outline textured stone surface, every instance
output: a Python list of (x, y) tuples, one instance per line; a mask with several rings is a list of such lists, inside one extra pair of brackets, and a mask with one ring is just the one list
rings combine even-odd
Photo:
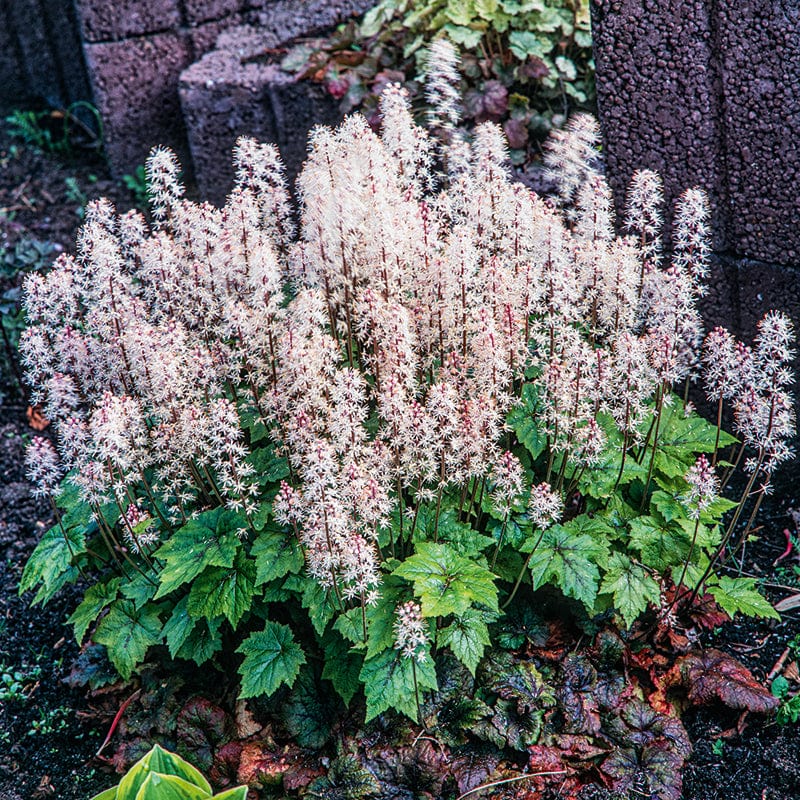
[(75, 0), (78, 8), (83, 38), (88, 42), (100, 42), (123, 39), (127, 37), (177, 30), (182, 23), (179, 0)]
[(635, 169), (645, 167), (658, 170), (664, 176), (669, 204), (685, 188), (697, 184), (709, 192), (713, 209), (714, 250), (787, 265), (800, 263), (800, 232), (797, 196), (800, 161), (800, 4), (795, 0), (749, 0), (737, 3), (695, 0), (592, 0), (599, 111), (609, 169), (619, 209), (623, 203), (624, 187)]
[(232, 50), (218, 50), (208, 54), (182, 75), (180, 93), (192, 156), (201, 197), (221, 204), (232, 185), (233, 177), (231, 151), (239, 135), (250, 135), (261, 141), (277, 143), (287, 167), (288, 177), (293, 180), (305, 159), (307, 133), (314, 124), (339, 121), (338, 104), (317, 86), (307, 83), (296, 83), (276, 65), (249, 63)]
[(720, 127), (720, 82), (714, 68), (712, 35), (707, 0), (615, 0), (592, 0), (599, 115), (604, 137), (604, 151), (618, 209), (623, 209), (626, 188), (633, 172), (644, 167), (658, 171), (664, 177), (669, 220), (674, 199), (686, 188), (698, 185), (708, 191), (714, 211), (714, 248), (720, 251), (728, 246), (726, 187), (721, 169), (723, 144)]
[(267, 37), (271, 37), (275, 44), (283, 43), (298, 36), (307, 35), (333, 26), (347, 18), (361, 14), (374, 5), (375, 0), (251, 0), (251, 22)]
[(180, 73), (191, 61), (191, 44), (186, 36), (170, 33), (116, 42), (86, 44), (85, 49), (90, 73), (92, 77), (96, 104), (103, 117), (107, 156), (116, 176), (131, 172), (142, 163), (153, 146), (163, 144), (173, 147), (189, 166), (186, 156), (185, 136), (177, 90)]
[(731, 230), (734, 251), (748, 256), (784, 264), (800, 264), (800, 63), (800, 2), (796, 0), (748, 0), (734, 3), (716, 3), (718, 18), (718, 45), (724, 94), (723, 117), (726, 152), (727, 178), (731, 203)]
[(249, 5), (247, 0), (184, 0), (183, 5), (185, 12), (186, 20), (189, 25), (221, 19), (233, 16), (237, 14)]

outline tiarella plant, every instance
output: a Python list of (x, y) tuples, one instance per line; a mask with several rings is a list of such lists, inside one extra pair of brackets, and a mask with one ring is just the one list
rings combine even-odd
[[(417, 719), (426, 691), (437, 686), (436, 663), (449, 652), (474, 674), (488, 647), (501, 643), (502, 619), (529, 604), (531, 590), (552, 586), (590, 616), (614, 614), (625, 629), (644, 616), (662, 620), (710, 593), (728, 614), (776, 615), (749, 578), (727, 576), (721, 564), (745, 540), (774, 468), (787, 457), (794, 421), (786, 390), (792, 333), (786, 316), (767, 314), (751, 349), (718, 329), (703, 342), (698, 306), (708, 253), (705, 197), (691, 189), (679, 201), (670, 264), (659, 241), (661, 194), (657, 175), (642, 172), (634, 178), (625, 236), (614, 234), (610, 191), (596, 164), (595, 121), (580, 116), (550, 146), (548, 161), (561, 182), (561, 204), (542, 199), (508, 177), (504, 135), (494, 124), (480, 125), (471, 144), (454, 134), (444, 75), (439, 77), (446, 145), (413, 124), (404, 90), (391, 86), (382, 97), (383, 133), (377, 136), (359, 115), (335, 129), (317, 128), (297, 188), (300, 204), (297, 231), (276, 148), (241, 138), (235, 152), (237, 183), (223, 209), (184, 199), (173, 154), (157, 149), (148, 163), (153, 229), (135, 211), (119, 217), (105, 200), (89, 205), (76, 259), (62, 255), (48, 275), (27, 281), (26, 304), (31, 326), (22, 339), (26, 369), (56, 433), (58, 456), (49, 440), (33, 439), (29, 472), (58, 518), (27, 563), (20, 587), (42, 602), (82, 575), (87, 582), (83, 601), (71, 617), (79, 641), (90, 632), (126, 679), (158, 644), (173, 656), (203, 664), (238, 650), (242, 697), (269, 695), (302, 675), (329, 679), (346, 704), (363, 689), (369, 719), (390, 707)], [(716, 425), (701, 419), (683, 398), (683, 386), (701, 373), (720, 410)], [(747, 474), (741, 499), (727, 500), (721, 493), (738, 463)], [(731, 406), (740, 443), (718, 427), (724, 405)]]
[(322, 83), (340, 102), (345, 112), (358, 108), (372, 121), (379, 123), (379, 95), (389, 82), (403, 81), (416, 107), (422, 99), (420, 89), (430, 71), (428, 47), (443, 38), (461, 48), (461, 71), (458, 80), (465, 120), (470, 125), (489, 120), (502, 123), (511, 146), (510, 157), (515, 164), (528, 160), (551, 128), (562, 126), (571, 112), (590, 109), (594, 100), (594, 68), (590, 24), (589, 0), (381, 0), (359, 22), (344, 26), (326, 40), (300, 42), (281, 61), (285, 69)]

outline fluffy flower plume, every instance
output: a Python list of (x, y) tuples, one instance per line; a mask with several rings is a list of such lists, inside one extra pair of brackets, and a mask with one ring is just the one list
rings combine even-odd
[(425, 647), (429, 639), (419, 604), (413, 601), (409, 601), (397, 607), (394, 627), (395, 643), (395, 649), (400, 650), (405, 658), (414, 658), (418, 663), (424, 663), (426, 656)]
[(720, 485), (719, 479), (705, 456), (701, 454), (685, 476), (690, 488), (689, 492), (685, 499), (689, 507), (689, 514), (694, 519), (698, 519), (701, 513), (707, 509), (717, 499)]

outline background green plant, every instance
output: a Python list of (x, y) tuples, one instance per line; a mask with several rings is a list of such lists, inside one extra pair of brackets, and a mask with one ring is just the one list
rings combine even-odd
[(358, 107), (375, 123), (379, 94), (387, 83), (400, 81), (408, 88), (420, 110), (422, 101), (419, 90), (425, 74), (427, 46), (438, 36), (446, 36), (461, 50), (463, 112), (467, 124), (488, 120), (502, 122), (510, 143), (512, 162), (521, 164), (533, 154), (551, 127), (560, 127), (574, 110), (593, 108), (595, 90), (588, 0), (382, 0), (358, 23), (341, 27), (330, 39), (313, 44), (303, 43), (291, 50), (281, 63), (285, 69), (324, 83), (331, 94), (341, 98), (344, 112)]

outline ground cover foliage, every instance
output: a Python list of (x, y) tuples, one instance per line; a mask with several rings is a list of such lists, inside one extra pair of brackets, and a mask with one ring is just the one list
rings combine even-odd
[[(476, 740), (495, 754), (476, 782), (507, 769), (559, 760), (559, 780), (571, 748), (618, 790), (644, 786), (655, 797), (679, 797), (678, 769), (689, 749), (673, 705), (675, 692), (696, 703), (716, 698), (740, 708), (766, 712), (778, 704), (726, 655), (694, 652), (676, 623), (713, 624), (735, 613), (776, 616), (751, 579), (727, 575), (721, 562), (745, 541), (773, 469), (786, 457), (794, 420), (785, 390), (791, 331), (785, 316), (768, 314), (752, 350), (718, 330), (706, 342), (703, 369), (698, 305), (707, 252), (704, 197), (692, 190), (680, 200), (670, 266), (665, 266), (658, 237), (660, 193), (657, 175), (640, 173), (632, 190), (627, 238), (614, 235), (609, 191), (595, 164), (596, 130), (584, 117), (553, 143), (548, 160), (561, 181), (560, 204), (546, 202), (508, 178), (503, 134), (492, 123), (479, 127), (471, 144), (453, 133), (452, 53), (440, 52), (442, 79), (430, 86), (443, 142), (413, 124), (402, 89), (386, 90), (380, 137), (359, 116), (316, 131), (298, 189), (302, 205), (297, 233), (275, 148), (244, 139), (237, 145), (238, 184), (222, 210), (184, 200), (173, 155), (157, 150), (148, 164), (153, 228), (135, 211), (119, 217), (106, 201), (89, 204), (76, 259), (61, 256), (50, 273), (26, 282), (26, 306), (32, 326), (21, 340), (24, 365), (56, 432), (60, 461), (46, 439), (33, 440), (28, 469), (58, 518), (28, 562), (20, 585), (44, 603), (69, 582), (90, 579), (82, 602), (71, 618), (78, 640), (90, 636), (126, 680), (159, 652), (238, 676), (240, 697), (281, 703), (281, 725), (304, 747), (329, 746), (347, 707), (379, 736), (387, 711), (434, 730), (440, 753), (466, 747), (472, 764)], [(592, 654), (573, 656), (529, 609), (536, 591), (556, 592), (594, 643)], [(302, 787), (313, 796), (369, 796), (381, 766), (354, 765), (340, 738), (337, 766)], [(714, 401), (731, 403), (741, 442), (695, 414), (675, 389), (701, 372)], [(747, 473), (739, 501), (724, 498), (721, 487), (739, 462)], [(676, 661), (637, 652), (664, 644), (686, 655)], [(226, 751), (240, 773), (243, 744)], [(211, 754), (234, 741), (219, 735)], [(451, 775), (460, 792), (472, 781)]]
[(502, 124), (510, 145), (510, 159), (517, 165), (539, 155), (542, 141), (553, 127), (560, 127), (575, 110), (592, 110), (594, 101), (594, 64), (592, 59), (589, 0), (437, 0), (428, 3), (415, 0), (382, 0), (358, 22), (347, 23), (327, 38), (301, 42), (291, 48), (282, 61), (283, 69), (322, 84), (334, 97), (340, 98), (343, 112), (359, 109), (376, 127), (380, 124), (379, 97), (388, 83), (401, 82), (409, 92), (416, 113), (425, 114), (424, 90), (429, 45), (442, 36), (460, 48), (460, 73), (457, 78), (464, 120), (468, 126), (489, 120)]

